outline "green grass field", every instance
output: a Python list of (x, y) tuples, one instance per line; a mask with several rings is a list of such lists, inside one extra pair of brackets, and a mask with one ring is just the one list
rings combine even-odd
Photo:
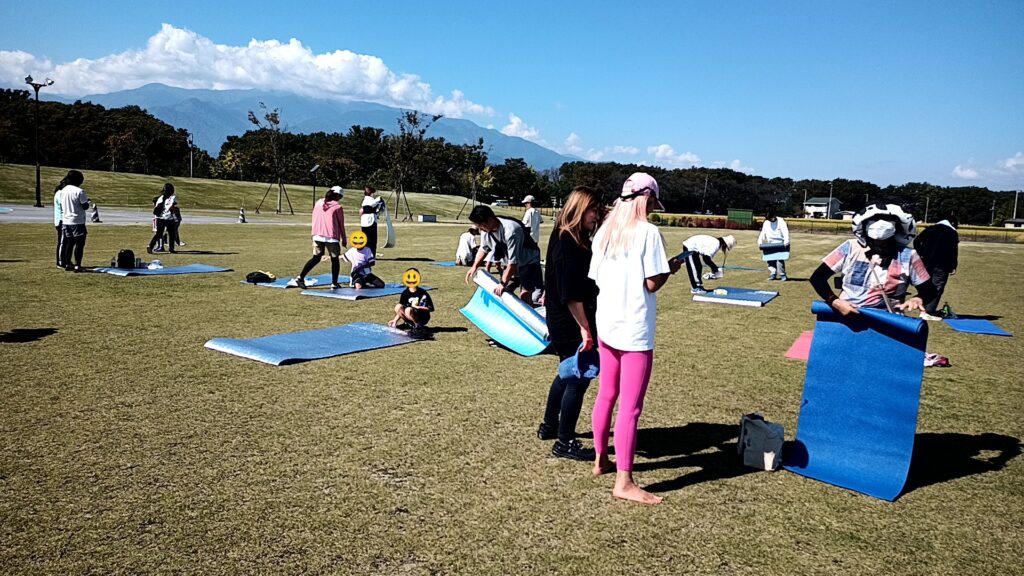
[[(666, 498), (663, 505), (651, 508), (614, 501), (611, 477), (592, 478), (588, 465), (549, 457), (550, 444), (534, 437), (557, 360), (552, 356), (525, 358), (486, 345), (484, 336), (457, 312), (473, 293), (463, 282), (464, 271), (399, 258), (453, 259), (459, 226), (422, 224), (398, 226), (399, 247), (387, 251), (376, 271), (391, 281), (412, 263), (434, 287), (436, 340), (277, 368), (207, 350), (202, 343), (213, 337), (249, 337), (363, 321), (387, 322), (396, 298), (345, 303), (239, 284), (246, 272), (258, 269), (294, 276), (308, 254), (308, 216), (297, 226), (182, 225), (188, 249), (213, 253), (162, 257), (168, 265), (200, 262), (231, 267), (233, 273), (122, 279), (103, 274), (71, 274), (54, 269), (52, 227), (0, 223), (0, 279), (5, 291), (0, 322), (4, 398), (0, 405), (0, 563), (5, 573), (651, 574), (1015, 574), (1024, 550), (1024, 461), (1020, 454), (1022, 396), (1021, 245), (962, 244), (960, 273), (953, 277), (946, 299), (961, 313), (996, 314), (1013, 339), (961, 334), (933, 323), (928, 348), (951, 358), (953, 368), (925, 370), (918, 429), (928, 457), (911, 490), (891, 504), (785, 472), (767, 473), (741, 468), (734, 451), (738, 416), (757, 409), (795, 433), (805, 365), (782, 357), (800, 331), (813, 328), (808, 283), (769, 284), (762, 272), (728, 271), (724, 284), (779, 289), (782, 295), (762, 310), (690, 302), (685, 276), (674, 276), (659, 295), (658, 341), (652, 382), (641, 422), (637, 479)], [(146, 226), (90, 226), (85, 263), (101, 266), (126, 245), (140, 253), (150, 234)], [(804, 279), (840, 238), (796, 233), (789, 276)], [(728, 264), (759, 266), (755, 232), (738, 232), (740, 244)], [(588, 432), (596, 381), (587, 396), (578, 430)], [(688, 230), (665, 228), (666, 242), (677, 249)]]

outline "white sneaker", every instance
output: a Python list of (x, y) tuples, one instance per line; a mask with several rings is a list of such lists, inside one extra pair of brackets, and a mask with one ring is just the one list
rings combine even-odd
[(928, 321), (941, 321), (944, 319), (941, 317), (932, 315), (922, 311), (920, 314), (920, 319)]

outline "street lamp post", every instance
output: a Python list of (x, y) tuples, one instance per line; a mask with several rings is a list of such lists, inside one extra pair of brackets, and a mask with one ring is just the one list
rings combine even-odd
[(189, 150), (189, 177), (193, 179), (193, 159), (194, 141), (192, 132), (187, 132), (187, 137), (186, 139)]
[(55, 82), (51, 79), (47, 78), (42, 82), (34, 82), (32, 76), (26, 76), (25, 83), (33, 87), (35, 95), (35, 112), (34, 116), (35, 146), (35, 202), (34, 207), (43, 207), (41, 200), (41, 183), (39, 153), (39, 90), (43, 87), (52, 85)]

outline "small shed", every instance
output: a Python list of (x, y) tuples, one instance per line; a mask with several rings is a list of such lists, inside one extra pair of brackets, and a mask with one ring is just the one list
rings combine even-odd
[(1004, 228), (1024, 228), (1024, 219), (1020, 218), (1015, 219), (1007, 219), (1004, 223)]

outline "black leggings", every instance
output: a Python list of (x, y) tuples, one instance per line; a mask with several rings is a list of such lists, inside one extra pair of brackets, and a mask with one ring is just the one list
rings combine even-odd
[(162, 238), (165, 232), (168, 232), (169, 238), (168, 246), (164, 249), (170, 252), (175, 252), (175, 234), (174, 221), (162, 219), (158, 218), (156, 221), (157, 229), (150, 242), (148, 247), (148, 251), (152, 251), (157, 242)]
[[(299, 275), (299, 278), (304, 280), (306, 276), (321, 260), (323, 253), (315, 253), (304, 265)], [(338, 256), (331, 255), (331, 268), (332, 284), (337, 284), (340, 268), (340, 257)]]
[(377, 224), (361, 227), (361, 229), (367, 237), (367, 246), (375, 256), (377, 252), (378, 233), (377, 235)]
[[(86, 235), (83, 229), (80, 233), (75, 230), (76, 226), (64, 226), (64, 237), (61, 246), (61, 260), (65, 268), (80, 267), (84, 253), (84, 248), (86, 241)], [(80, 226), (84, 229), (84, 225)]]
[[(557, 425), (557, 433), (559, 441), (566, 443), (576, 437), (576, 426), (582, 407), (585, 395), (591, 380), (576, 377), (564, 379), (556, 375), (550, 387), (545, 410), (544, 422), (549, 426), (553, 427)], [(563, 353), (565, 349), (558, 351), (560, 361), (575, 354), (579, 343), (571, 347), (571, 353)]]
[(61, 224), (55, 225), (57, 238), (56, 249), (56, 263), (58, 267), (64, 267), (63, 250), (64, 238), (63, 225)]

